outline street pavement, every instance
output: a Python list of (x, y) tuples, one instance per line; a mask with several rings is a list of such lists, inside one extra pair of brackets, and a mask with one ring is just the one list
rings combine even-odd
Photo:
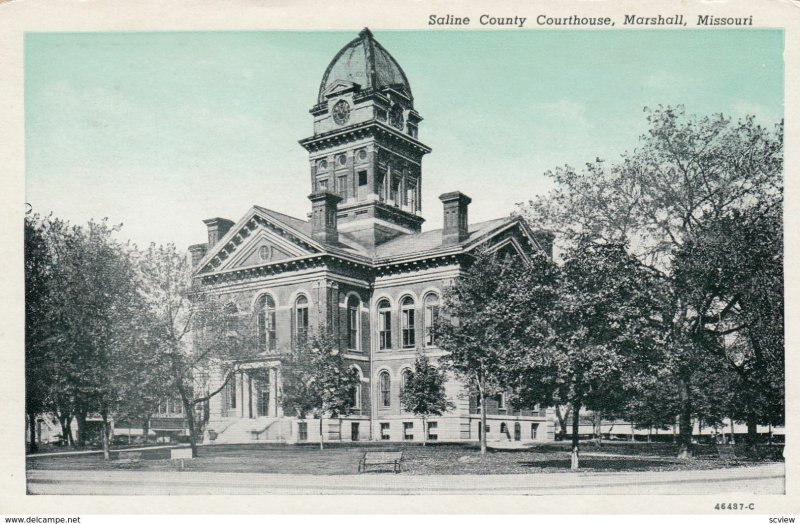
[(756, 466), (709, 470), (650, 472), (616, 472), (612, 473), (578, 472), (490, 475), (421, 475), (382, 473), (370, 473), (358, 475), (309, 475), (207, 472), (34, 470), (27, 471), (28, 494), (63, 495), (307, 495), (438, 494), (542, 495), (557, 494), (640, 494), (661, 495), (684, 494), (785, 494), (785, 472), (783, 462)]

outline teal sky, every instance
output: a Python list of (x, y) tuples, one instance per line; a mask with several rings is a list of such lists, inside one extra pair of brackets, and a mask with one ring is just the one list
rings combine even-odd
[[(253, 203), (303, 218), (310, 209), (308, 163), (297, 141), (312, 134), (311, 107), (315, 102), (321, 76), (336, 52), (358, 33), (350, 32), (37, 33), (25, 35), (26, 197), (36, 210), (81, 223), (93, 217), (124, 223), (122, 236), (141, 244), (173, 241), (181, 247), (206, 240), (202, 219), (220, 215), (237, 221)], [(598, 157), (612, 160), (633, 147), (645, 127), (644, 106), (683, 104), (691, 114), (755, 115), (768, 125), (783, 117), (783, 32), (774, 30), (582, 31), (519, 30), (498, 32), (403, 31), (374, 34), (406, 71), (422, 121), (419, 138), (434, 149), (423, 161), (423, 212), (427, 219), (424, 229), (441, 227), (439, 194), (457, 189), (473, 197), (469, 218), (475, 222), (508, 214), (519, 203), (547, 190), (544, 172), (564, 163), (579, 166)]]

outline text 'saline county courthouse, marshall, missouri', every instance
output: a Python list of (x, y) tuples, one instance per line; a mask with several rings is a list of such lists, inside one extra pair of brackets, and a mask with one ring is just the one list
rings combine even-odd
[[(455, 190), (440, 196), (443, 229), (422, 232), (422, 158), (432, 150), (418, 139), (422, 117), (415, 109), (412, 90), (403, 69), (366, 28), (336, 54), (323, 74), (318, 96), (310, 112), (313, 117), (313, 135), (299, 142), (309, 153), (310, 179), (310, 214), (307, 221), (254, 205), (238, 222), (222, 218), (206, 219), (208, 242), (190, 247), (195, 280), (205, 291), (219, 297), (242, 315), (256, 314), (260, 348), (253, 358), (239, 363), (225, 387), (210, 400), (208, 429), (218, 442), (277, 441), (290, 443), (319, 440), (317, 421), (303, 420), (282, 411), (280, 402), (282, 357), (307, 333), (334, 332), (348, 363), (357, 369), (360, 379), (353, 413), (341, 419), (323, 419), (323, 439), (335, 441), (421, 441), (425, 435), (431, 440), (448, 441), (478, 440), (481, 408), (487, 410), (488, 439), (552, 441), (554, 429), (552, 409), (513, 409), (500, 395), (479, 406), (455, 377), (449, 377), (445, 390), (455, 409), (425, 422), (402, 409), (400, 391), (418, 353), (423, 351), (435, 363), (442, 354), (430, 329), (444, 292), (459, 275), (472, 253), (478, 250), (512, 251), (523, 258), (538, 250), (551, 251), (552, 237), (533, 232), (520, 217), (508, 217), (472, 224), (467, 220), (471, 198)], [(210, 370), (209, 388), (221, 387), (226, 375), (220, 370)]]

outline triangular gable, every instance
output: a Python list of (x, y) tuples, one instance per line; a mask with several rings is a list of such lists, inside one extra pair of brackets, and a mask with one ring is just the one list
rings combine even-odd
[(342, 80), (338, 80), (328, 87), (324, 92), (324, 96), (328, 97), (344, 92), (352, 91), (356, 91), (360, 89), (360, 84), (350, 81)]
[(504, 223), (480, 236), (466, 246), (464, 251), (471, 251), (481, 248), (485, 249), (490, 252), (496, 252), (505, 249), (512, 249), (526, 260), (530, 260), (530, 255), (535, 252), (544, 250), (537, 240), (528, 225), (520, 218), (516, 218)]
[(274, 232), (265, 228), (256, 231), (245, 241), (231, 255), (218, 269), (220, 270), (240, 268), (261, 265), (306, 255), (311, 253)]
[(304, 233), (261, 210), (255, 206), (218, 242), (198, 264), (197, 274), (206, 274), (214, 272), (268, 264), (321, 252), (322, 247)]

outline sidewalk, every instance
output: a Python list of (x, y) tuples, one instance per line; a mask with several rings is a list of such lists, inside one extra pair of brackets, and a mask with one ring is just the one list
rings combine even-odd
[(694, 471), (609, 473), (574, 472), (509, 475), (413, 475), (395, 474), (331, 475), (327, 476), (278, 474), (187, 472), (106, 471), (72, 471), (32, 470), (27, 472), (28, 494), (125, 495), (255, 495), (274, 494), (289, 495), (312, 494), (363, 495), (380, 494), (481, 494), (504, 495), (589, 494), (650, 494), (654, 495), (735, 493), (748, 494), (781, 494), (785, 492), (783, 463), (726, 469)]

